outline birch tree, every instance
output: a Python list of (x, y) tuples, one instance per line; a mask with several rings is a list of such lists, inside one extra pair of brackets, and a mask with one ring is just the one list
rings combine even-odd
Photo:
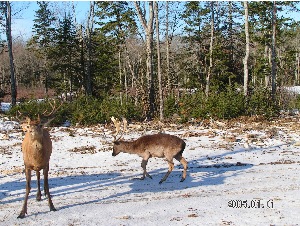
[(146, 16), (144, 12), (143, 12), (141, 8), (140, 3), (135, 1), (134, 3), (140, 22), (141, 23), (145, 33), (146, 45), (147, 58), (146, 62), (147, 68), (147, 81), (148, 79), (147, 90), (149, 95), (148, 98), (148, 108), (146, 113), (148, 119), (152, 119), (154, 115), (155, 107), (155, 91), (154, 86), (153, 63), (153, 36), (154, 30), (153, 25), (154, 15), (153, 6), (153, 2), (151, 1), (148, 2), (148, 11), (149, 17), (147, 22), (146, 17)]
[(209, 66), (206, 78), (206, 86), (205, 93), (207, 97), (209, 95), (210, 83), (211, 76), (212, 72), (213, 64), (213, 50), (214, 32), (214, 1), (210, 2), (211, 18), (210, 38), (209, 56)]
[(95, 4), (92, 0), (90, 3), (90, 8), (87, 22), (87, 26), (86, 30), (87, 36), (86, 42), (87, 50), (87, 67), (86, 78), (86, 82), (85, 86), (86, 86), (85, 90), (87, 95), (92, 95), (92, 85), (91, 66), (92, 68), (91, 62), (91, 58), (92, 44), (91, 46), (92, 39), (92, 35), (94, 28), (94, 5)]
[(246, 43), (245, 56), (243, 60), (244, 68), (244, 96), (247, 96), (248, 92), (248, 72), (249, 74), (248, 69), (249, 51), (250, 51), (249, 46), (249, 29), (248, 12), (248, 2), (246, 1), (244, 1), (244, 8), (245, 14), (244, 12), (245, 22), (245, 31)]
[(158, 77), (159, 101), (159, 114), (160, 120), (163, 120), (164, 117), (163, 112), (163, 98), (162, 81), (161, 58), (160, 45), (159, 26), (158, 8), (158, 4), (156, 0), (154, 3), (155, 25), (156, 23), (156, 36), (157, 54), (157, 69)]
[(166, 33), (165, 37), (166, 41), (166, 68), (167, 86), (167, 90), (168, 92), (171, 88), (170, 81), (170, 48), (169, 31), (169, 3), (170, 2), (166, 1), (165, 10), (166, 8)]
[(272, 51), (271, 64), (271, 68), (272, 86), (272, 97), (273, 101), (275, 101), (276, 87), (276, 51), (276, 13), (277, 15), (276, 8), (276, 3), (277, 2), (273, 1), (272, 22)]

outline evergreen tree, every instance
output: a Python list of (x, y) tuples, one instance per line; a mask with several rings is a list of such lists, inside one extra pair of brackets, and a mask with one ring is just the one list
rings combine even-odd
[(93, 75), (93, 95), (97, 97), (102, 99), (104, 97), (108, 95), (117, 94), (114, 93), (115, 89), (115, 84), (118, 84), (118, 80), (117, 75), (119, 70), (118, 67), (118, 60), (116, 52), (118, 47), (112, 44), (108, 38), (98, 29), (93, 35), (91, 44), (92, 46), (92, 50), (91, 54), (92, 58), (92, 66), (91, 71)]
[(100, 27), (98, 28), (99, 32), (105, 36), (111, 44), (116, 46), (116, 55), (118, 58), (119, 80), (119, 84), (121, 103), (122, 105), (122, 89), (128, 85), (124, 83), (126, 79), (125, 77), (124, 66), (126, 62), (124, 58), (126, 50), (126, 39), (132, 35), (136, 33), (137, 27), (134, 18), (134, 12), (127, 1), (113, 1), (109, 2), (103, 1), (101, 2), (96, 2), (97, 8), (95, 14), (99, 20), (97, 23)]
[(100, 27), (99, 29), (108, 37), (115, 39), (117, 44), (124, 44), (126, 37), (130, 36), (130, 35), (135, 33), (137, 28), (134, 18), (134, 10), (130, 7), (128, 2), (124, 1), (111, 1), (113, 2), (105, 1), (100, 2), (96, 2), (97, 8), (95, 14), (99, 20), (97, 23)]
[[(239, 47), (241, 44), (240, 38), (241, 30), (241, 25), (237, 20), (242, 16), (240, 10), (241, 5), (239, 3), (231, 2), (218, 2), (212, 7), (210, 2), (187, 2), (185, 5), (184, 10), (181, 16), (185, 23), (184, 30), (186, 34), (184, 37), (184, 41), (188, 43), (186, 51), (189, 57), (186, 58), (187, 63), (190, 77), (189, 80), (191, 84), (187, 85), (192, 87), (199, 86), (204, 90), (204, 85), (209, 82), (214, 86), (224, 89), (228, 85), (237, 82), (242, 83), (243, 79), (241, 75), (242, 73), (242, 62), (241, 58), (243, 51)], [(213, 19), (214, 24), (212, 29), (212, 19)], [(212, 78), (208, 80), (208, 75)], [(210, 44), (213, 44), (212, 50)]]
[(199, 86), (204, 90), (205, 80), (208, 70), (208, 62), (210, 35), (209, 25), (210, 21), (210, 9), (204, 6), (204, 3), (199, 1), (191, 1), (184, 4), (184, 9), (181, 16), (185, 24), (184, 29), (185, 37), (184, 35), (183, 39), (186, 44), (187, 42), (185, 63), (188, 76), (188, 82), (189, 80), (191, 85), (187, 84), (188, 87)]
[(56, 81), (55, 88), (60, 92), (64, 92), (67, 97), (67, 92), (71, 93), (81, 87), (80, 83), (82, 80), (80, 70), (80, 62), (79, 64), (80, 56), (79, 41), (77, 37), (76, 27), (72, 24), (72, 19), (70, 15), (66, 15), (62, 20), (59, 20), (59, 25), (55, 32), (54, 39), (54, 44), (51, 50), (51, 58), (56, 60), (56, 63), (52, 65), (52, 69), (56, 72)]
[[(276, 31), (276, 41), (273, 45), (277, 46), (275, 51), (277, 51), (281, 44), (283, 44), (285, 38), (283, 34), (286, 29), (283, 29), (287, 26), (290, 26), (293, 21), (292, 19), (283, 15), (279, 16), (280, 12), (284, 10), (296, 10), (296, 2), (286, 2), (280, 1), (276, 2), (277, 13), (276, 15), (276, 23), (275, 30), (273, 31), (272, 21), (273, 15), (273, 2), (264, 1), (260, 2), (249, 2), (249, 15), (250, 35), (251, 35), (250, 39), (254, 41), (256, 48), (254, 52), (255, 61), (253, 74), (254, 78), (253, 81), (259, 85), (265, 86), (267, 87), (271, 85), (271, 80), (272, 50), (272, 34)], [(278, 74), (279, 78), (283, 75)], [(274, 59), (274, 60), (278, 61), (278, 58)]]
[(41, 79), (44, 80), (45, 92), (48, 93), (48, 89), (50, 85), (50, 80), (51, 73), (49, 69), (51, 64), (50, 54), (53, 43), (54, 36), (55, 32), (54, 22), (56, 21), (56, 17), (54, 17), (53, 13), (50, 9), (50, 2), (42, 1), (37, 2), (39, 9), (36, 11), (33, 28), (33, 37), (29, 40), (27, 44), (30, 50), (34, 52), (42, 61), (40, 72), (36, 72), (36, 74), (42, 74)]

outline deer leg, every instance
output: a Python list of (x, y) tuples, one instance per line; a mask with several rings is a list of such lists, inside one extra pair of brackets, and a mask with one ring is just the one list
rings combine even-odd
[(152, 179), (152, 178), (148, 173), (146, 170), (146, 166), (148, 161), (148, 158), (147, 160), (143, 159), (142, 162), (141, 166), (143, 169), (143, 175), (141, 179), (141, 180), (145, 179), (146, 175), (147, 176)]
[(22, 218), (21, 219), (25, 217), (25, 214), (27, 214), (27, 203), (29, 194), (31, 189), (30, 185), (31, 181), (31, 170), (25, 167), (26, 181), (26, 192), (24, 201), (22, 209), (18, 217), (18, 218)]
[(40, 182), (40, 171), (36, 171), (37, 181), (37, 192), (36, 199), (37, 201), (41, 201), (41, 197)]
[(175, 155), (175, 159), (179, 161), (183, 166), (184, 169), (183, 170), (182, 178), (181, 178), (180, 182), (183, 182), (185, 180), (187, 172), (188, 164), (184, 157), (183, 157), (180, 155), (176, 156)]
[(44, 174), (44, 189), (46, 196), (47, 194), (48, 200), (48, 204), (50, 208), (50, 211), (56, 211), (56, 210), (52, 202), (51, 196), (49, 190), (48, 178), (48, 174), (49, 166), (47, 168), (43, 170)]
[(169, 168), (169, 169), (163, 178), (164, 179), (160, 179), (162, 180), (158, 183), (160, 184), (165, 181), (168, 177), (170, 173), (171, 173), (174, 168), (174, 164), (173, 161), (168, 160)]

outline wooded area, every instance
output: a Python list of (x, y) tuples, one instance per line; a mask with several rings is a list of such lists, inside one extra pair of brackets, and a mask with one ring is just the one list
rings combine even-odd
[[(282, 87), (299, 85), (300, 64), (299, 47), (300, 24), (290, 16), (299, 12), (297, 2), (287, 1), (262, 1), (246, 2), (226, 1), (196, 2), (140, 1), (134, 2), (126, 1), (106, 1), (90, 2), (90, 9), (85, 23), (79, 23), (73, 13), (71, 1), (69, 8), (60, 9), (64, 16), (58, 16), (54, 2), (37, 1), (39, 8), (34, 14), (33, 36), (28, 40), (21, 40), (11, 36), (11, 20), (14, 2), (0, 1), (0, 32), (4, 33), (7, 40), (0, 40), (0, 85), (2, 98), (9, 93), (13, 105), (20, 100), (17, 90), (24, 89), (33, 97), (40, 87), (44, 90), (44, 97), (51, 97), (53, 89), (57, 95), (76, 97), (91, 97), (99, 101), (115, 102), (120, 106), (131, 104), (140, 110), (139, 118), (147, 119), (172, 117), (176, 113), (182, 118), (212, 116), (227, 118), (248, 114), (260, 114), (258, 105), (271, 101), (271, 105), (278, 105), (282, 108), (289, 104), (284, 101)], [(226, 113), (216, 113), (211, 110), (222, 108), (221, 104), (244, 106), (244, 110), (236, 109)], [(128, 109), (120, 114), (129, 114)]]

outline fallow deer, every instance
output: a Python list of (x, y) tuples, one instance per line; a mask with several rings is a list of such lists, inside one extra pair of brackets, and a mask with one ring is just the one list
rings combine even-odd
[[(117, 156), (120, 152), (132, 154), (136, 154), (143, 158), (141, 165), (143, 169), (143, 173), (142, 180), (147, 176), (152, 179), (152, 178), (147, 171), (146, 168), (149, 158), (154, 157), (162, 158), (165, 157), (170, 167), (164, 177), (160, 180), (159, 184), (165, 181), (174, 168), (173, 158), (179, 161), (183, 166), (183, 173), (180, 182), (183, 182), (185, 179), (188, 165), (186, 160), (182, 155), (185, 148), (186, 144), (182, 139), (176, 136), (162, 133), (150, 135), (146, 135), (139, 138), (133, 141), (126, 141), (120, 140), (123, 134), (117, 139), (116, 137), (120, 130), (120, 121), (112, 117), (111, 119), (115, 125), (116, 131), (113, 148), (112, 156)], [(124, 128), (126, 128), (125, 123), (126, 122), (123, 118)]]
[(48, 199), (48, 204), (50, 208), (50, 211), (56, 211), (56, 210), (52, 202), (51, 197), (49, 190), (48, 176), (49, 166), (49, 162), (52, 151), (52, 142), (48, 131), (44, 127), (48, 124), (54, 119), (53, 115), (58, 109), (61, 105), (57, 108), (51, 104), (52, 110), (50, 114), (44, 115), (47, 112), (44, 112), (42, 117), (38, 116), (38, 120), (33, 120), (27, 116), (26, 122), (22, 124), (23, 131), (25, 132), (25, 136), (22, 143), (23, 160), (24, 160), (26, 180), (26, 191), (25, 198), (22, 209), (18, 217), (19, 218), (24, 218), (27, 213), (27, 204), (28, 198), (31, 188), (31, 172), (32, 170), (36, 171), (37, 179), (37, 191), (36, 200), (41, 201), (40, 179), (40, 170), (43, 170), (44, 178), (44, 192)]

